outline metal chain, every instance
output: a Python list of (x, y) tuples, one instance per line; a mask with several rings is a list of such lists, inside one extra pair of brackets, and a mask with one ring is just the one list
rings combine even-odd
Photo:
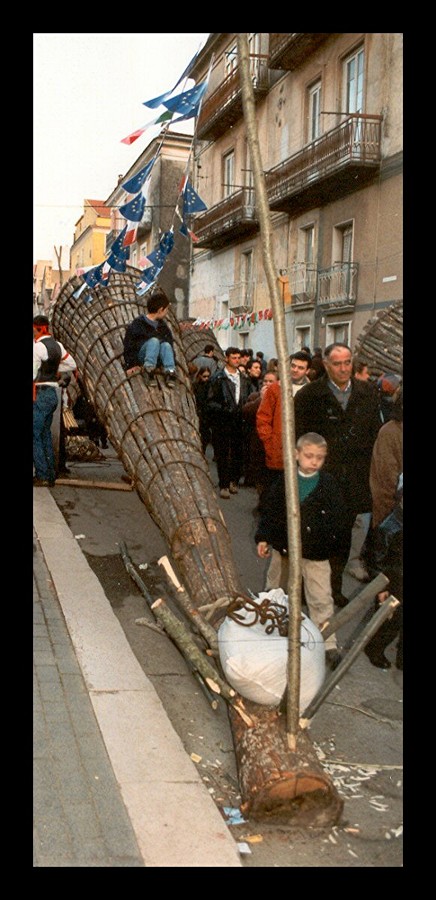
[[(262, 602), (258, 603), (253, 600), (238, 597), (233, 601), (229, 605), (226, 612), (227, 616), (239, 624), (245, 627), (250, 627), (259, 621), (261, 625), (266, 625), (265, 630), (266, 634), (272, 634), (276, 628), (282, 637), (288, 636), (288, 612), (286, 607), (277, 603), (271, 603), (266, 597)], [(248, 621), (237, 613), (243, 610), (253, 613), (254, 617), (252, 621)]]

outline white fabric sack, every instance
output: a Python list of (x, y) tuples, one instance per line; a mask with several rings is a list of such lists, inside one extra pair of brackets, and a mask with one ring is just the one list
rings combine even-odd
[[(276, 628), (271, 635), (266, 633), (265, 626), (258, 622), (249, 627), (240, 624), (227, 617), (218, 630), (218, 645), (222, 669), (229, 684), (244, 697), (262, 705), (278, 705), (285, 691), (287, 679), (288, 638), (280, 635)], [(325, 642), (319, 630), (313, 622), (302, 613), (300, 663), (300, 714), (304, 711), (325, 680)], [(267, 597), (270, 602), (279, 604), (288, 608), (288, 598), (281, 588), (260, 593), (256, 600), (260, 603)], [(244, 609), (237, 612), (247, 622), (254, 621), (254, 613)]]

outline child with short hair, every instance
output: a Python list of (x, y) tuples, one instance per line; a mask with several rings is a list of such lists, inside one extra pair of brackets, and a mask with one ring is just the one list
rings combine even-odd
[(147, 314), (136, 317), (127, 327), (124, 339), (124, 360), (127, 375), (131, 375), (142, 370), (145, 383), (149, 386), (156, 386), (155, 370), (158, 364), (162, 365), (165, 381), (168, 387), (173, 387), (176, 380), (176, 374), (172, 332), (168, 326), (163, 320), (167, 314), (171, 303), (161, 286), (155, 286), (147, 302)]
[[(331, 589), (331, 572), (329, 557), (337, 554), (343, 538), (343, 524), (346, 520), (346, 509), (340, 488), (333, 476), (322, 470), (327, 453), (327, 443), (321, 435), (310, 431), (298, 439), (295, 452), (298, 468), (302, 554), (302, 573), (305, 598), (311, 620), (319, 627), (326, 619), (330, 619), (334, 612), (334, 602)], [(261, 499), (259, 520), (255, 536), (258, 556), (262, 558), (272, 557), (268, 573), (266, 590), (279, 587), (287, 592), (288, 568), (288, 543), (284, 473), (282, 470), (275, 480), (264, 492)], [(335, 669), (341, 660), (337, 647), (336, 635), (332, 634), (326, 641), (326, 660), (331, 669)]]

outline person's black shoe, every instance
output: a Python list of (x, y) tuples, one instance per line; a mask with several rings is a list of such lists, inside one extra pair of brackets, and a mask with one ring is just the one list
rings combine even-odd
[(343, 608), (349, 603), (348, 598), (344, 597), (342, 594), (338, 593), (337, 594), (333, 594), (334, 604), (339, 608)]
[(372, 651), (368, 651), (365, 647), (364, 651), (367, 657), (374, 666), (381, 669), (386, 670), (391, 668), (391, 663), (385, 656), (383, 652), (376, 653)]
[(326, 651), (325, 658), (326, 656), (326, 663), (333, 672), (338, 666), (342, 660), (341, 654), (335, 649), (331, 649)]
[(148, 387), (152, 387), (157, 386), (157, 381), (155, 375), (154, 369), (149, 369), (143, 368), (142, 375), (145, 383)]
[(52, 486), (52, 483), (51, 483), (47, 480), (37, 478), (33, 478), (33, 486), (42, 487), (47, 487)]
[(164, 373), (166, 387), (171, 388), (175, 387), (175, 384), (177, 379), (175, 370), (170, 370)]

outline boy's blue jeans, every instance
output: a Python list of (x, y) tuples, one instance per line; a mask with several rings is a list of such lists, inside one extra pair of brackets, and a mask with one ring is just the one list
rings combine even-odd
[(159, 362), (165, 371), (175, 370), (175, 362), (173, 348), (168, 342), (160, 342), (158, 338), (153, 337), (143, 343), (138, 353), (139, 362), (147, 369), (155, 369)]

